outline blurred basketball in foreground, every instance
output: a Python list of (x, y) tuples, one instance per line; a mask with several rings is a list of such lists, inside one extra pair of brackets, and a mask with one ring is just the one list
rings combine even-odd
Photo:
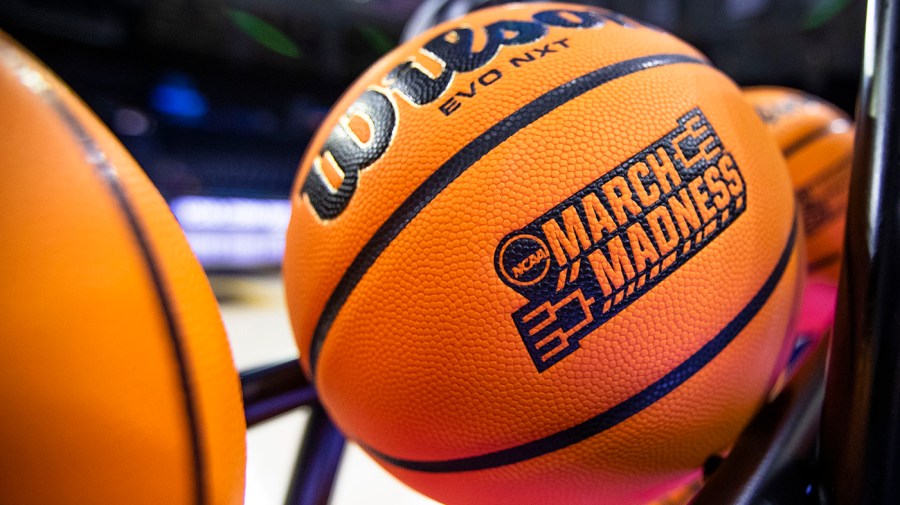
[(798, 295), (802, 247), (788, 174), (773, 139), (736, 86), (697, 51), (676, 37), (608, 11), (577, 5), (537, 3), (489, 8), (441, 25), (400, 46), (369, 69), (339, 101), (311, 143), (296, 179), (284, 270), (289, 306), (303, 365), (339, 427), (397, 477), (434, 498), (449, 504), (644, 503), (691, 479), (708, 456), (727, 448), (763, 401), (790, 350), (785, 342)]
[(0, 188), (0, 271), (4, 286), (0, 301), (0, 399), (0, 501), (5, 504), (236, 504), (242, 502), (245, 446), (239, 383), (212, 292), (166, 204), (138, 166), (101, 123), (70, 90), (36, 60), (0, 32), (0, 110), (4, 127), (0, 133), (0, 157), (4, 180)]
[(798, 201), (802, 207), (804, 229), (806, 233), (810, 276), (837, 284), (839, 274), (851, 170), (854, 132), (852, 122), (840, 109), (820, 99), (797, 90), (777, 87), (752, 87), (745, 89), (745, 95), (774, 135), (786, 159)]

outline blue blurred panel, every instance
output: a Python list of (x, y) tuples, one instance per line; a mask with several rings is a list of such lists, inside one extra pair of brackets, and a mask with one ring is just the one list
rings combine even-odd
[(159, 84), (152, 89), (150, 99), (151, 106), (158, 112), (171, 118), (192, 121), (199, 120), (207, 114), (209, 107), (206, 99), (188, 76), (178, 73), (172, 73), (164, 76)]

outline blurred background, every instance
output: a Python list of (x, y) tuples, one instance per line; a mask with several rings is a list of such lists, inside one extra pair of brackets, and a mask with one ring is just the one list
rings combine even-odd
[[(0, 4), (0, 25), (55, 70), (100, 116), (138, 160), (171, 204), (203, 264), (212, 271), (276, 268), (280, 261), (283, 230), (290, 215), (286, 201), (297, 164), (312, 133), (342, 91), (370, 64), (398, 43), (405, 25), (421, 5), (416, 0), (3, 0)], [(741, 85), (765, 84), (793, 86), (820, 96), (852, 112), (860, 62), (865, 2), (846, 0), (619, 0), (595, 3), (663, 27), (695, 45)], [(462, 11), (471, 3), (459, 0), (440, 0), (421, 7), (439, 17)]]
[[(331, 105), (358, 74), (403, 38), (436, 20), (467, 10), (475, 2), (458, 0), (299, 0), (5, 0), (0, 3), (0, 26), (38, 56), (78, 93), (130, 150), (171, 205), (194, 250), (209, 273), (222, 308), (238, 366), (243, 369), (295, 356), (279, 275), (292, 179), (306, 145)], [(660, 26), (694, 44), (740, 85), (762, 84), (795, 87), (827, 99), (852, 115), (862, 55), (865, 3), (860, 0), (621, 0), (583, 2), (605, 7)], [(250, 432), (247, 504), (279, 504), (285, 491), (304, 421), (304, 413), (292, 413)], [(431, 503), (394, 481), (352, 446), (344, 458), (333, 503)]]

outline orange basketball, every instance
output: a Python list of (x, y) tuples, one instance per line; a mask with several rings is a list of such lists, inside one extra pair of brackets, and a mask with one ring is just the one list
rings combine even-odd
[(5, 172), (0, 192), (0, 276), (5, 282), (0, 301), (0, 405), (0, 495), (4, 504), (241, 504), (245, 455), (244, 427), (239, 384), (213, 294), (181, 231), (165, 203), (139, 167), (102, 124), (70, 90), (37, 61), (0, 32), (0, 106), (4, 127), (0, 134), (0, 159)]
[(754, 87), (745, 89), (745, 95), (774, 135), (785, 156), (797, 198), (803, 211), (803, 226), (806, 233), (809, 274), (836, 283), (839, 277), (852, 161), (854, 134), (853, 124), (843, 111), (820, 99), (797, 90), (778, 87)]
[(774, 141), (736, 86), (691, 46), (670, 35), (611, 12), (583, 6), (546, 3), (493, 7), (441, 25), (394, 50), (368, 70), (338, 102), (304, 155), (295, 186), (284, 270), (289, 306), (303, 365), (339, 427), (398, 478), (426, 494), (450, 504), (639, 503), (658, 497), (691, 475), (709, 455), (727, 448), (763, 400), (785, 357), (784, 337), (792, 316), (802, 258), (789, 177)]

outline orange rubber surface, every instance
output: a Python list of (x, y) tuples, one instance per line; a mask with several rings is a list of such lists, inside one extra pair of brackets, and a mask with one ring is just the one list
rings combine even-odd
[[(662, 495), (700, 466), (709, 455), (727, 448), (763, 400), (784, 363), (803, 267), (802, 236), (794, 229), (795, 211), (787, 169), (776, 145), (737, 87), (691, 47), (672, 36), (626, 21), (585, 28), (550, 26), (538, 41), (501, 46), (494, 57), (472, 71), (458, 71), (439, 98), (419, 106), (391, 86), (390, 70), (410, 60), (435, 77), (443, 68), (422, 45), (437, 36), (454, 45), (472, 33), (474, 51), (490, 45), (483, 26), (502, 20), (528, 21), (538, 12), (562, 8), (571, 22), (590, 8), (553, 4), (527, 4), (482, 10), (440, 26), (392, 52), (363, 75), (337, 104), (305, 154), (296, 182), (284, 269), (288, 303), (304, 369), (315, 379), (322, 400), (340, 428), (404, 482), (445, 503), (642, 503)], [(549, 257), (534, 256), (518, 268), (568, 261), (569, 280), (596, 275), (603, 267), (598, 255), (588, 255), (605, 225), (585, 217), (584, 189), (605, 178), (606, 231), (628, 229), (631, 276), (625, 267), (607, 279), (618, 288), (626, 278), (634, 283), (595, 304), (609, 303), (616, 314), (580, 338), (577, 348), (553, 364), (537, 365), (528, 351), (513, 316), (530, 300), (501, 278), (494, 258), (508, 234), (528, 228), (577, 194), (580, 201), (554, 218), (561, 234), (549, 241)], [(361, 106), (343, 114), (368, 89), (389, 96), (397, 121), (385, 153), (358, 173), (358, 183), (343, 209), (323, 218), (306, 189), (312, 176), (328, 181), (333, 197), (354, 171), (345, 171), (323, 147), (336, 124), (359, 147), (377, 142), (377, 122)], [(667, 182), (628, 160), (678, 132), (679, 121), (698, 111), (709, 122), (726, 154), (703, 174)], [(685, 243), (684, 254), (663, 243), (691, 227), (673, 217), (670, 198), (678, 198), (702, 218), (707, 239)], [(668, 213), (641, 230), (627, 224), (660, 205), (664, 191)], [(495, 145), (464, 160), (466, 167), (435, 183), (433, 172), (443, 173), (478, 143)], [(420, 209), (406, 200), (434, 183), (440, 187)], [(550, 100), (559, 102), (523, 126), (514, 120)], [(687, 376), (674, 372), (705, 357), (710, 358)], [(479, 79), (494, 70), (503, 75), (486, 87)], [(448, 115), (440, 109), (453, 96), (461, 104)], [(342, 283), (353, 286), (346, 298), (336, 297)], [(508, 26), (502, 36), (512, 38), (523, 29)], [(644, 194), (636, 189), (634, 176), (645, 179)], [(595, 80), (606, 72), (617, 73), (615, 79)], [(330, 322), (321, 313), (339, 307)], [(641, 293), (626, 304), (618, 297)], [(667, 193), (680, 182), (685, 192)], [(602, 254), (616, 254), (613, 242)], [(619, 408), (629, 414), (614, 421)]]
[(0, 422), (0, 495), (4, 504), (237, 504), (243, 501), (245, 430), (238, 379), (213, 294), (176, 221), (144, 173), (97, 118), (54, 75), (4, 35), (0, 33), (0, 106), (5, 126), (0, 136), (5, 181), (0, 187), (0, 276), (5, 280), (0, 302), (0, 402), (4, 407)]
[(800, 91), (787, 88), (759, 86), (745, 89), (745, 95), (768, 125), (784, 153), (803, 215), (807, 243), (810, 275), (837, 285), (839, 276), (851, 171), (854, 136), (853, 124), (844, 112), (829, 103)]

